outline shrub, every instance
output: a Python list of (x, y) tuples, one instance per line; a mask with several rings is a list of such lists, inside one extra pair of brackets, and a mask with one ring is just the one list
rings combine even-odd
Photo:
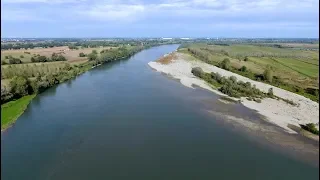
[(267, 68), (264, 72), (263, 74), (264, 80), (265, 80), (271, 83), (273, 78), (273, 74), (271, 70), (269, 69), (271, 68)]
[(201, 76), (204, 72), (200, 67), (196, 67), (191, 69), (193, 70), (191, 71), (195, 76), (200, 77), (201, 77)]
[(85, 57), (86, 56), (82, 51), (80, 54), (79, 52), (79, 57)]
[(97, 59), (97, 54), (93, 53), (89, 53), (91, 54), (88, 54), (88, 59), (89, 61), (93, 61)]
[(261, 99), (256, 98), (252, 100), (256, 101), (254, 102), (261, 103)]
[(230, 76), (229, 79), (234, 83), (238, 82), (237, 81), (237, 78), (234, 76)]
[(5, 59), (8, 59), (10, 57), (6, 56), (5, 55)]
[(98, 54), (96, 50), (92, 50), (93, 55), (94, 54)]
[(242, 66), (240, 69), (240, 71), (244, 72), (248, 71), (247, 70), (246, 66)]
[(319, 130), (317, 130), (314, 123), (309, 123), (305, 125), (300, 124), (301, 128), (306, 130), (314, 134), (319, 135)]
[(20, 58), (24, 58), (24, 56), (22, 55), (20, 55)]
[(244, 61), (248, 61), (249, 60), (247, 56), (244, 58)]
[(11, 57), (9, 59), (9, 64), (21, 64), (22, 62), (20, 59)]
[(269, 88), (267, 95), (270, 97), (273, 97), (274, 96), (273, 92), (273, 88)]
[(230, 70), (231, 68), (231, 64), (229, 59), (227, 58), (226, 58), (219, 64), (219, 68), (220, 67), (226, 70)]

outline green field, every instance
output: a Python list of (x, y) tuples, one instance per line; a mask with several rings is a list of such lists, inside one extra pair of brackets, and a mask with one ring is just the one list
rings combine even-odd
[[(263, 74), (266, 69), (270, 69), (276, 82), (267, 82), (276, 86), (305, 96), (313, 100), (318, 101), (318, 95), (313, 92), (318, 91), (319, 87), (318, 77), (319, 79), (319, 51), (314, 49), (310, 50), (303, 48), (307, 45), (291, 44), (290, 43), (290, 48), (282, 48), (257, 45), (247, 44), (210, 45), (203, 43), (199, 43), (197, 44), (193, 43), (179, 49), (180, 52), (189, 54), (207, 63), (217, 66), (225, 59), (229, 58), (232, 69), (232, 72), (257, 80), (256, 78), (263, 75)], [(245, 65), (247, 72), (241, 72), (239, 69)], [(313, 89), (310, 96), (308, 89)], [(292, 48), (291, 46), (295, 46), (300, 48)]]
[(36, 95), (27, 95), (29, 96), (25, 96), (17, 100), (11, 101), (2, 105), (1, 106), (1, 130), (3, 130), (11, 126), (16, 120), (25, 110), (30, 102), (35, 96)]
[[(282, 78), (286, 82), (303, 88), (312, 87), (318, 87), (319, 65), (319, 51), (308, 51), (303, 49), (281, 48), (239, 44), (234, 44), (227, 46), (200, 44), (192, 44), (187, 47), (198, 52), (204, 56), (208, 56), (208, 63), (215, 65), (217, 64), (226, 58), (230, 59), (232, 66), (237, 69), (245, 66), (253, 72), (256, 73), (262, 73), (267, 68), (272, 68), (274, 75)], [(187, 48), (181, 48), (180, 52), (188, 53)], [(248, 57), (248, 61), (244, 61), (244, 57)]]

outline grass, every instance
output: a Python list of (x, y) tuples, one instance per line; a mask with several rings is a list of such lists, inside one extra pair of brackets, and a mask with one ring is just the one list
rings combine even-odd
[(1, 106), (1, 130), (3, 130), (11, 126), (23, 112), (24, 112), (28, 105), (35, 96), (36, 95), (29, 95), (13, 101), (11, 101), (2, 105)]
[[(245, 73), (238, 71), (234, 71), (236, 73), (253, 79), (252, 75), (257, 74), (262, 74), (267, 68), (271, 68), (273, 75), (278, 77), (285, 83), (289, 86), (287, 87), (278, 86), (281, 88), (294, 92), (294, 89), (288, 87), (298, 87), (303, 89), (310, 88), (319, 89), (319, 84), (318, 80), (319, 74), (319, 50), (306, 50), (310, 47), (319, 47), (319, 44), (310, 45), (300, 43), (282, 44), (283, 48), (263, 46), (256, 44), (230, 44), (229, 46), (209, 45), (203, 43), (199, 44), (191, 44), (186, 47), (179, 49), (178, 51), (183, 53), (192, 55), (192, 56), (209, 64), (217, 66), (223, 59), (228, 58), (230, 61), (232, 68), (237, 70), (243, 66), (245, 66), (251, 73)], [(309, 98), (311, 97), (307, 94), (297, 93)], [(197, 55), (187, 50), (190, 49), (197, 52)], [(249, 57), (247, 61), (243, 61), (245, 57)], [(314, 100), (314, 96), (310, 98)]]

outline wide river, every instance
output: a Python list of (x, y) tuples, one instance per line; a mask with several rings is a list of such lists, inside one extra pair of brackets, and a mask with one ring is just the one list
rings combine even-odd
[(176, 49), (179, 45), (166, 45), (142, 51), (128, 59), (103, 65), (89, 71), (74, 79), (50, 89), (34, 98), (23, 115), (17, 120), (16, 124), (1, 134), (1, 179), (6, 180), (82, 180), (105, 179), (116, 180), (120, 179), (141, 180), (186, 180), (241, 179), (248, 180), (252, 179), (267, 180), (283, 179), (295, 180), (319, 178), (318, 167), (291, 157), (260, 144), (244, 133), (237, 131), (235, 127), (224, 124), (221, 119), (205, 114), (203, 110), (209, 106), (212, 110), (232, 107), (230, 111), (241, 113), (251, 118), (257, 115), (240, 104), (224, 108), (223, 103), (219, 103), (217, 96), (199, 88), (193, 89), (185, 87), (178, 82), (151, 69), (147, 64)]

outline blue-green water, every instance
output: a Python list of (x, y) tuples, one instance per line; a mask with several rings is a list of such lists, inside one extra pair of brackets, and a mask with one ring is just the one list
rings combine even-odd
[[(48, 179), (67, 180), (109, 179), (114, 180), (120, 179), (153, 180), (173, 180), (240, 179), (248, 180), (253, 179), (265, 180), (286, 179), (319, 179), (318, 168), (312, 166), (263, 147), (218, 122), (211, 116), (207, 116), (199, 110), (202, 106), (198, 99), (217, 101), (216, 96), (203, 90), (187, 88), (148, 67), (147, 63), (158, 58), (167, 53), (176, 49), (178, 45), (168, 45), (145, 50), (126, 60), (100, 66), (80, 76), (73, 80), (50, 89), (36, 97), (14, 126), (2, 134), (1, 141), (1, 177), (5, 180), (44, 180)], [(241, 106), (235, 106), (234, 110), (253, 116), (250, 111)], [(217, 108), (213, 103), (212, 108)]]

